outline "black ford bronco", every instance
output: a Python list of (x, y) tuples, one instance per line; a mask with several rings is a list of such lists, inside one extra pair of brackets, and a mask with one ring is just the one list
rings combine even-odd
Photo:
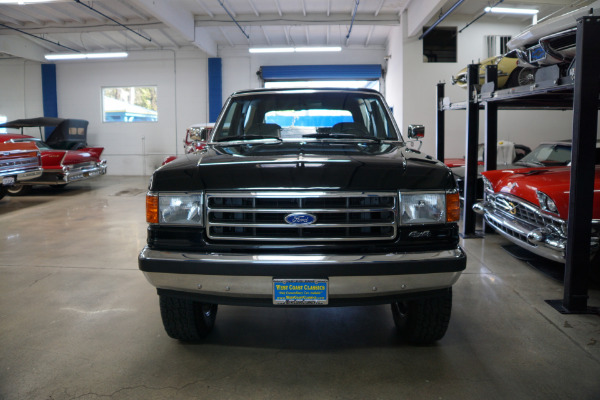
[[(431, 343), (444, 337), (451, 316), (452, 287), (466, 266), (466, 256), (458, 244), (459, 195), (451, 172), (444, 164), (406, 146), (381, 94), (371, 89), (268, 89), (236, 92), (229, 98), (216, 123), (206, 150), (182, 156), (154, 172), (146, 199), (148, 230), (147, 244), (139, 256), (139, 267), (158, 291), (162, 321), (169, 336), (184, 341), (200, 340), (213, 329), (218, 304), (284, 307), (390, 304), (398, 331), (413, 343)], [(410, 126), (409, 137), (422, 135), (422, 126)]]

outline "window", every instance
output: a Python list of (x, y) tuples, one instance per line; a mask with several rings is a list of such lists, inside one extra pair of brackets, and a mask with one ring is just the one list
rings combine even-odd
[[(441, 62), (457, 62), (457, 27), (435, 27), (428, 35), (423, 38), (423, 61), (428, 63)], [(423, 32), (430, 28), (428, 27), (424, 27)]]
[(511, 40), (511, 36), (490, 35), (485, 37), (487, 53), (487, 57), (493, 57), (497, 55), (505, 54), (508, 52), (507, 43)]
[(132, 86), (130, 87), (110, 87), (102, 88), (103, 122), (156, 122), (158, 119), (157, 106), (157, 86)]

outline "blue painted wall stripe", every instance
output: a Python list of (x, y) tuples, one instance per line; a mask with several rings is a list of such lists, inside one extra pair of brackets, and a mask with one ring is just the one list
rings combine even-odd
[[(56, 68), (56, 64), (41, 64), (42, 84), (43, 110), (44, 117), (58, 117), (57, 102)], [(45, 138), (54, 130), (54, 127), (45, 127)]]
[(208, 84), (209, 118), (209, 122), (215, 122), (222, 108), (223, 103), (222, 100), (222, 62), (221, 58), (208, 58)]

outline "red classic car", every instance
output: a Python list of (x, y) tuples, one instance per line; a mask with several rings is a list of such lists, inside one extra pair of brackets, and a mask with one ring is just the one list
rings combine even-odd
[(40, 153), (37, 147), (32, 143), (0, 143), (0, 199), (5, 196), (9, 187), (22, 182), (39, 177), (42, 173)]
[(26, 135), (16, 134), (0, 134), (0, 143), (33, 143), (41, 153), (41, 158), (42, 172), (41, 176), (34, 178), (25, 182), (18, 183), (8, 188), (8, 193), (12, 195), (23, 195), (29, 192), (32, 185), (49, 185), (60, 189), (69, 183), (86, 179), (105, 174), (106, 172), (106, 161), (99, 158), (104, 149), (103, 147), (86, 147), (79, 150), (66, 150), (54, 149), (41, 140)]
[[(184, 150), (185, 154), (187, 154), (202, 150), (205, 148), (208, 142), (210, 134), (212, 131), (214, 124), (194, 124), (187, 128), (186, 133), (186, 137), (184, 140)], [(162, 164), (162, 166), (172, 161), (177, 158), (176, 154), (165, 158)]]
[[(559, 262), (565, 262), (565, 253), (570, 183), (570, 167), (545, 167), (541, 168), (528, 168), (487, 171), (482, 173), (487, 200), (474, 204), (473, 209), (478, 213), (484, 215), (485, 221), (491, 225), (497, 233), (516, 244), (540, 256)], [(592, 249), (594, 253), (598, 250), (600, 237), (600, 165), (596, 165), (593, 208)]]

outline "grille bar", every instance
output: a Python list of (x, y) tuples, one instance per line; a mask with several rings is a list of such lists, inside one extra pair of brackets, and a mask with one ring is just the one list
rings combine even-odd
[(554, 231), (566, 237), (566, 222), (562, 220), (542, 213), (538, 207), (513, 196), (499, 195), (497, 194), (493, 196), (490, 196), (488, 200), (494, 204), (496, 211), (504, 214), (509, 217), (515, 218), (521, 222), (541, 228), (552, 227)]
[[(376, 193), (348, 192), (297, 192), (248, 192), (206, 193), (207, 215), (207, 230), (209, 238), (214, 240), (273, 241), (328, 241), (393, 240), (397, 235), (397, 196), (396, 192)], [(312, 222), (304, 224), (292, 224), (285, 221), (290, 214), (310, 214)]]

